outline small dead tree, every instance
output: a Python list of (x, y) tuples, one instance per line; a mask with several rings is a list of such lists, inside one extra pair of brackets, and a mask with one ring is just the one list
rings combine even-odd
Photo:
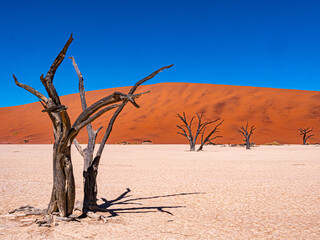
[(203, 150), (203, 146), (207, 143), (213, 144), (212, 142), (214, 139), (222, 137), (221, 135), (212, 137), (213, 134), (219, 132), (218, 129), (218, 127), (225, 121), (223, 120), (217, 124), (211, 132), (209, 132), (209, 134), (205, 137), (204, 138), (205, 134), (206, 128), (203, 129), (201, 136), (201, 143), (197, 151), (201, 151)]
[(314, 130), (312, 129), (308, 127), (309, 128), (300, 128), (298, 129), (303, 138), (303, 145), (306, 145), (307, 144), (307, 140), (315, 135), (311, 134), (310, 133)]
[[(75, 138), (74, 143), (78, 151), (84, 159), (83, 173), (84, 189), (84, 196), (83, 200), (82, 211), (83, 215), (87, 215), (90, 211), (95, 210), (99, 210), (97, 203), (97, 177), (99, 164), (103, 150), (111, 132), (115, 121), (117, 117), (129, 101), (126, 98), (120, 105), (114, 113), (110, 120), (107, 128), (98, 150), (94, 158), (94, 151), (96, 139), (97, 136), (102, 127), (101, 127), (94, 131), (91, 124), (87, 124), (88, 142), (87, 147), (83, 149), (79, 143)], [(83, 77), (73, 57), (70, 57), (79, 79), (79, 90), (82, 108), (83, 111), (86, 111), (87, 107), (83, 78)], [(174, 65), (170, 65), (161, 68), (136, 83), (131, 89), (128, 94), (128, 96), (131, 96), (141, 84), (152, 78), (162, 71), (169, 68)], [(138, 109), (140, 106), (133, 102)]]
[(248, 130), (248, 121), (246, 125), (247, 126), (241, 126), (240, 129), (237, 130), (241, 133), (242, 133), (245, 138), (244, 142), (245, 140), (246, 149), (250, 149), (250, 138), (253, 133), (254, 130), (256, 129), (254, 125), (253, 124), (250, 128), (250, 130)]
[(46, 112), (51, 120), (53, 127), (54, 138), (55, 140), (53, 147), (53, 184), (51, 198), (46, 213), (49, 215), (58, 211), (61, 217), (66, 217), (72, 214), (75, 201), (75, 184), (71, 156), (71, 146), (73, 141), (81, 129), (99, 117), (106, 112), (110, 110), (121, 106), (122, 102), (127, 100), (137, 105), (134, 100), (142, 94), (127, 94), (116, 92), (97, 101), (80, 113), (80, 114), (72, 125), (67, 111), (67, 107), (61, 104), (60, 98), (53, 84), (53, 79), (57, 69), (64, 59), (68, 48), (73, 40), (72, 34), (61, 51), (58, 55), (51, 66), (45, 77), (41, 75), (40, 79), (46, 90), (48, 97), (31, 87), (22, 83), (18, 82), (17, 78), (13, 75), (16, 85), (30, 92), (40, 99), (40, 102), (44, 108), (43, 112)]
[[(192, 117), (192, 118), (188, 124), (188, 122), (184, 111), (183, 115), (177, 114), (178, 118), (184, 123), (181, 125), (175, 125), (183, 132), (176, 132), (179, 134), (187, 138), (189, 142), (190, 146), (190, 151), (195, 151), (196, 144), (198, 136), (203, 133), (204, 129), (209, 125), (221, 119), (219, 118), (213, 121), (206, 122), (202, 122), (203, 113), (199, 114), (198, 113), (196, 114), (198, 119), (198, 125), (195, 134), (192, 133), (192, 124), (195, 117)], [(206, 136), (203, 141), (206, 140), (203, 144), (198, 151), (202, 150), (204, 144), (211, 139), (213, 139), (211, 137), (214, 132), (214, 130), (208, 134), (208, 140)], [(222, 123), (218, 124), (219, 125)]]

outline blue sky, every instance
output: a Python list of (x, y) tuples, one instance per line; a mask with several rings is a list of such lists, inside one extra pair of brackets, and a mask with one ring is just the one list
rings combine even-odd
[[(39, 78), (41, 74), (45, 74), (72, 32), (75, 38), (66, 56), (74, 56), (84, 76), (86, 91), (122, 86), (128, 86), (164, 65), (175, 64), (174, 68), (164, 71), (148, 83), (151, 84), (165, 82), (189, 82), (309, 90), (320, 91), (320, 1), (316, 0), (243, 0), (161, 0), (114, 0), (96, 1), (74, 0), (8, 1), (0, 0), (0, 51), (2, 59), (0, 66), (1, 91), (0, 107), (18, 105), (34, 102), (37, 98), (15, 85), (12, 76), (13, 72), (21, 82), (27, 84), (45, 93)], [(78, 92), (78, 80), (70, 59), (66, 58), (57, 71), (54, 82), (59, 94), (64, 95)]]

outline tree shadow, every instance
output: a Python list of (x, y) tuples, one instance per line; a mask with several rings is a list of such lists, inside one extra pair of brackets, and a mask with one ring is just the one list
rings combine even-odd
[[(101, 199), (104, 203), (100, 204), (94, 212), (107, 212), (112, 215), (108, 217), (114, 217), (124, 213), (142, 213), (159, 212), (168, 214), (174, 216), (169, 210), (179, 208), (184, 208), (187, 206), (179, 206), (181, 205), (173, 206), (148, 206), (144, 207), (142, 203), (137, 201), (152, 199), (172, 197), (188, 195), (203, 194), (206, 194), (202, 192), (185, 193), (181, 193), (168, 195), (156, 196), (136, 198), (129, 198), (133, 196), (128, 194), (132, 191), (128, 187), (125, 192), (120, 195), (115, 199), (109, 200), (102, 198)], [(113, 206), (118, 205), (140, 205), (139, 207), (117, 208), (113, 208)]]

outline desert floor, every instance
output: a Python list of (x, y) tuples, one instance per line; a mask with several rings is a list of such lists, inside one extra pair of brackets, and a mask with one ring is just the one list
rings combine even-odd
[[(20, 217), (12, 218), (6, 216), (8, 211), (27, 204), (40, 208), (45, 208), (50, 198), (52, 182), (52, 145), (0, 145), (0, 239), (158, 239), (320, 239), (320, 145), (260, 146), (247, 150), (242, 147), (207, 146), (203, 152), (188, 152), (188, 145), (107, 145), (101, 163), (98, 178), (99, 202), (110, 209), (114, 216), (109, 213), (103, 213), (108, 219), (107, 223), (90, 219), (83, 219), (79, 222), (64, 222), (50, 228), (27, 224), (23, 225)], [(73, 148), (73, 160), (77, 194), (76, 200), (82, 200), (82, 158)]]

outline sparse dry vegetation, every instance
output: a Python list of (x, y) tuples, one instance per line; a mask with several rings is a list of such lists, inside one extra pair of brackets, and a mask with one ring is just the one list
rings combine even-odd
[(268, 145), (273, 146), (282, 145), (276, 141), (272, 141), (274, 142), (266, 143), (263, 145)]
[(298, 129), (300, 133), (301, 136), (302, 134), (302, 139), (303, 145), (307, 145), (308, 144), (307, 140), (315, 135), (311, 134), (311, 133), (313, 130), (313, 129), (308, 127), (306, 128), (300, 128)]
[(245, 126), (246, 127), (242, 126), (241, 125), (240, 129), (237, 130), (245, 137), (244, 141), (246, 146), (246, 149), (250, 149), (251, 144), (250, 139), (252, 135), (254, 130), (256, 129), (254, 125), (251, 126), (249, 131), (248, 126), (248, 121)]
[(197, 113), (196, 115), (198, 119), (198, 123), (194, 134), (192, 124), (195, 117), (191, 118), (190, 122), (187, 121), (187, 118), (184, 111), (182, 115), (178, 114), (177, 113), (178, 118), (184, 123), (181, 125), (176, 125), (179, 129), (178, 134), (179, 134), (187, 138), (189, 142), (190, 147), (190, 151), (195, 151), (197, 140), (200, 135), (201, 137), (201, 142), (200, 146), (197, 151), (201, 151), (206, 143), (209, 143), (213, 141), (213, 140), (223, 136), (213, 136), (214, 133), (218, 132), (218, 128), (223, 122), (223, 120), (216, 124), (214, 128), (206, 135), (204, 135), (206, 130), (208, 126), (220, 120), (220, 118), (214, 119), (216, 120), (203, 122), (202, 123), (203, 113), (199, 114)]

